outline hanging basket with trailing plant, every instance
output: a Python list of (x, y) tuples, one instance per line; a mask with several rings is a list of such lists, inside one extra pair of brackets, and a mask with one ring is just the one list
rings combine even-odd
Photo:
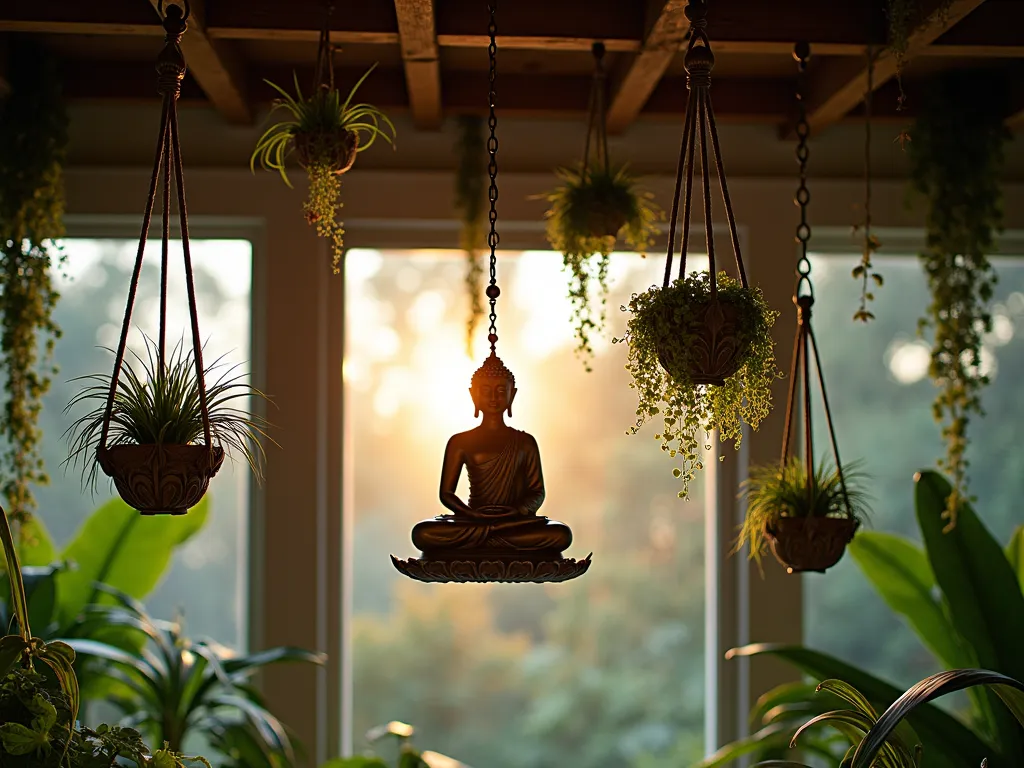
[(915, 126), (910, 151), (912, 190), (926, 198), (925, 248), (919, 258), (926, 275), (930, 297), (927, 313), (919, 322), (919, 332), (933, 331), (929, 376), (939, 390), (933, 405), (934, 418), (941, 423), (947, 454), (938, 464), (950, 477), (953, 488), (947, 502), (947, 516), (950, 526), (955, 525), (959, 499), (971, 500), (967, 487), (967, 431), (971, 417), (984, 415), (980, 396), (989, 380), (982, 367), (983, 338), (992, 330), (991, 300), (998, 275), (988, 256), (995, 250), (994, 236), (1002, 224), (1002, 192), (1000, 180), (1005, 146), (1011, 135), (1005, 125), (1001, 87), (982, 74), (955, 72), (939, 78)]
[[(722, 163), (710, 94), (710, 74), (714, 61), (705, 29), (706, 2), (691, 2), (685, 11), (693, 29), (685, 60), (690, 91), (670, 225), (664, 282), (630, 298), (626, 333), (615, 341), (629, 344), (627, 367), (638, 395), (637, 421), (630, 431), (635, 434), (647, 420), (661, 415), (664, 427), (657, 436), (663, 449), (682, 464), (673, 473), (683, 481), (679, 496), (686, 497), (690, 480), (702, 466), (701, 450), (713, 429), (739, 446), (744, 422), (755, 429), (771, 409), (771, 386), (777, 377), (771, 328), (778, 314), (768, 307), (760, 290), (748, 284), (740, 252), (733, 212)], [(717, 165), (739, 279), (717, 271), (710, 196), (710, 172), (707, 133)], [(695, 149), (699, 145), (709, 272), (686, 274)], [(672, 281), (673, 254), (680, 196), (685, 190), (678, 276)]]
[(15, 36), (11, 42), (7, 75), (11, 86), (9, 95), (0, 98), (0, 354), (0, 373), (7, 398), (0, 415), (0, 437), (4, 443), (0, 487), (14, 523), (26, 523), (36, 505), (31, 486), (49, 482), (39, 451), (41, 436), (38, 419), (54, 370), (51, 357), (55, 340), (61, 333), (52, 316), (59, 296), (53, 285), (52, 269), (64, 260), (55, 241), (63, 236), (64, 193), (62, 172), (68, 143), (68, 121), (55, 60), (37, 45)]
[[(97, 465), (111, 479), (124, 501), (144, 514), (182, 514), (200, 501), (224, 460), (226, 446), (243, 454), (259, 480), (264, 420), (235, 407), (235, 403), (258, 392), (229, 373), (208, 387), (206, 377), (218, 363), (204, 369), (190, 251), (176, 107), (185, 65), (179, 44), (188, 14), (170, 4), (163, 24), (167, 39), (160, 57), (158, 88), (164, 101), (158, 146), (163, 148), (152, 176), (122, 330), (111, 377), (100, 375), (85, 378), (94, 382), (75, 397), (68, 408), (94, 401), (97, 407), (76, 420), (66, 433), (72, 449), (67, 461), (82, 465), (84, 477), (95, 481)], [(124, 362), (132, 312), (140, 277), (147, 236), (161, 176), (164, 180), (159, 333), (158, 341), (146, 340), (147, 358), (136, 356), (137, 365)], [(183, 342), (168, 354), (166, 345), (169, 226), (172, 172), (176, 189), (192, 339), (191, 349), (185, 352)]]
[(292, 186), (285, 169), (288, 157), (293, 151), (308, 177), (309, 191), (303, 210), (308, 224), (316, 227), (317, 234), (330, 242), (332, 250), (332, 270), (338, 275), (344, 246), (344, 228), (338, 217), (341, 187), (340, 176), (352, 167), (358, 153), (365, 151), (379, 138), (393, 145), (396, 130), (389, 118), (378, 108), (370, 104), (353, 102), (356, 92), (375, 68), (376, 63), (358, 80), (344, 99), (335, 86), (329, 28), (326, 18), (320, 37), (314, 88), (308, 96), (304, 96), (296, 74), (294, 78), (294, 95), (273, 82), (265, 81), (281, 96), (274, 101), (272, 111), (284, 110), (290, 118), (271, 125), (258, 140), (250, 160), (250, 167), (254, 173), (257, 160), (264, 169), (278, 171), (287, 186)]
[[(605, 50), (603, 43), (594, 43), (595, 68), (590, 95), (588, 126), (582, 161), (573, 168), (562, 168), (555, 171), (562, 184), (542, 197), (552, 205), (546, 213), (548, 242), (563, 255), (563, 267), (569, 274), (569, 295), (579, 354), (589, 370), (589, 360), (592, 355), (591, 333), (602, 331), (605, 320), (605, 304), (608, 291), (607, 276), (610, 256), (620, 238), (628, 249), (643, 253), (651, 244), (662, 211), (652, 202), (654, 196), (640, 190), (624, 166), (614, 167), (610, 163), (605, 122), (605, 73), (602, 62)], [(596, 307), (591, 295), (591, 282), (596, 282), (599, 294)]]
[[(797, 144), (796, 155), (800, 169), (800, 181), (795, 199), (801, 213), (795, 236), (801, 248), (793, 300), (797, 310), (797, 327), (789, 386), (781, 460), (778, 466), (754, 467), (743, 487), (747, 502), (746, 516), (735, 550), (748, 544), (750, 557), (758, 561), (769, 546), (778, 561), (791, 573), (810, 571), (823, 572), (837, 563), (867, 513), (861, 473), (841, 464), (816, 338), (810, 321), (814, 302), (808, 247), (811, 231), (807, 215), (810, 198), (807, 182), (808, 141), (809, 129), (802, 95), (810, 51), (809, 44), (799, 43), (794, 52), (799, 68)], [(812, 416), (810, 358), (812, 353), (835, 466), (822, 462), (815, 468)], [(791, 455), (793, 421), (798, 409), (803, 419), (804, 460)]]

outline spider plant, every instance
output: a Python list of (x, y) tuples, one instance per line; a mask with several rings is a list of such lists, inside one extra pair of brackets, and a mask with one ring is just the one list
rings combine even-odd
[[(767, 547), (764, 527), (782, 517), (802, 518), (813, 517), (850, 517), (861, 522), (868, 514), (867, 496), (863, 488), (866, 477), (859, 469), (860, 463), (854, 462), (843, 469), (843, 476), (825, 459), (815, 468), (809, 490), (806, 464), (800, 457), (791, 457), (784, 466), (770, 465), (752, 468), (748, 479), (744, 483), (741, 492), (747, 499), (747, 513), (734, 551), (739, 551), (744, 544), (749, 544), (751, 557), (759, 559)], [(842, 486), (845, 479), (845, 494)]]
[[(146, 357), (131, 351), (135, 364), (124, 360), (116, 389), (107, 441), (108, 445), (187, 445), (203, 438), (203, 422), (198, 383), (191, 349), (185, 349), (183, 337), (160, 364), (159, 347), (145, 335)], [(225, 367), (222, 356), (205, 366), (204, 381), (212, 439), (226, 448), (228, 453), (236, 452), (245, 458), (258, 481), (262, 481), (262, 467), (265, 456), (260, 437), (277, 444), (265, 431), (270, 424), (260, 416), (237, 407), (235, 403), (251, 396), (266, 397), (263, 393), (242, 381), (244, 374), (237, 372), (237, 365)], [(92, 374), (71, 380), (92, 383), (74, 396), (65, 409), (66, 414), (81, 404), (89, 403), (95, 406), (75, 421), (64, 433), (71, 449), (65, 464), (82, 465), (83, 483), (94, 486), (97, 473), (97, 455), (110, 385), (110, 375)]]
[(99, 672), (118, 684), (109, 700), (125, 714), (123, 725), (139, 729), (157, 743), (167, 743), (171, 750), (179, 750), (191, 733), (207, 735), (215, 749), (236, 741), (241, 733), (274, 766), (291, 766), (295, 760), (294, 748), (285, 726), (269, 711), (251, 683), (252, 676), (265, 665), (288, 662), (325, 663), (326, 655), (292, 647), (277, 647), (240, 657), (229, 649), (211, 641), (195, 641), (183, 636), (181, 623), (151, 618), (142, 604), (119, 591), (101, 586), (101, 590), (115, 598), (116, 605), (94, 604), (85, 609), (89, 620), (126, 628), (145, 640), (130, 650), (94, 640), (70, 638), (66, 641), (82, 657), (99, 660)]
[(281, 96), (274, 101), (271, 112), (283, 109), (289, 117), (269, 127), (258, 140), (250, 160), (250, 168), (254, 173), (257, 160), (264, 169), (277, 171), (287, 186), (293, 187), (285, 171), (286, 159), (298, 148), (300, 162), (309, 177), (309, 193), (303, 208), (308, 224), (316, 226), (318, 235), (330, 241), (333, 249), (333, 269), (338, 274), (343, 245), (344, 226), (335, 218), (340, 204), (340, 174), (350, 167), (357, 153), (367, 150), (379, 137), (393, 146), (396, 131), (393, 124), (380, 109), (368, 103), (352, 103), (356, 92), (377, 65), (375, 63), (357, 82), (343, 101), (339, 90), (326, 85), (318, 85), (308, 97), (303, 95), (297, 75), (294, 75), (294, 95), (269, 80), (265, 81)]
[[(578, 344), (577, 351), (586, 361), (593, 353), (590, 341), (590, 332), (602, 330), (605, 319), (605, 300), (608, 292), (607, 273), (611, 254), (620, 235), (629, 249), (642, 252), (651, 245), (661, 211), (652, 201), (653, 195), (638, 190), (635, 181), (624, 168), (586, 167), (582, 165), (575, 168), (560, 168), (556, 172), (562, 184), (542, 197), (552, 205), (546, 214), (548, 239), (553, 248), (563, 254), (563, 266), (570, 274), (569, 295)], [(600, 298), (599, 310), (590, 305), (590, 280), (597, 280)]]

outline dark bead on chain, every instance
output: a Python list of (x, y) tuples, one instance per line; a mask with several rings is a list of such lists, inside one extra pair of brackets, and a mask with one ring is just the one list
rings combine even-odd
[(794, 47), (793, 56), (800, 66), (800, 72), (805, 67), (810, 57), (810, 45), (806, 42), (798, 42)]
[(707, 4), (706, 0), (690, 0), (684, 10), (684, 14), (691, 25), (691, 27), (706, 28), (707, 24)]
[(715, 57), (709, 46), (704, 45), (693, 45), (687, 52), (684, 59), (684, 64), (686, 72), (692, 77), (700, 75), (708, 76), (713, 68), (715, 63)]
[(487, 287), (485, 292), (487, 297), (490, 299), (497, 299), (500, 294), (500, 288), (496, 284), (492, 284)]
[(487, 338), (488, 342), (492, 345), (494, 345), (498, 340), (498, 336), (494, 333), (490, 333)]

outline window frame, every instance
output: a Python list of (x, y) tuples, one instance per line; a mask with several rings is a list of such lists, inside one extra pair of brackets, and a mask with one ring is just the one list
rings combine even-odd
[[(267, 669), (261, 679), (271, 708), (295, 729), (317, 765), (329, 756), (351, 753), (352, 739), (344, 724), (351, 705), (348, 682), (351, 661), (345, 612), (351, 596), (344, 542), (351, 527), (343, 514), (342, 466), (353, 457), (343, 444), (343, 391), (341, 373), (344, 321), (343, 276), (331, 276), (327, 249), (300, 215), (302, 179), (295, 173), (296, 189), (289, 189), (271, 174), (251, 175), (247, 169), (189, 169), (190, 233), (197, 237), (231, 236), (248, 226), (253, 247), (253, 381), (264, 385), (279, 407), (268, 415), (280, 426), (281, 450), (274, 449), (263, 488), (253, 490), (249, 563), (251, 648), (290, 644), (329, 652), (325, 668)], [(768, 566), (763, 576), (741, 556), (729, 556), (735, 526), (743, 512), (734, 492), (746, 464), (776, 461), (784, 417), (785, 381), (773, 391), (776, 407), (738, 455), (727, 446), (726, 461), (711, 468), (717, 489), (716, 526), (708, 526), (708, 568), (714, 573), (715, 605), (709, 603), (707, 744), (709, 750), (746, 734), (749, 703), (771, 686), (798, 677), (791, 668), (769, 659), (724, 661), (724, 650), (750, 641), (796, 643), (802, 639), (802, 579)], [(456, 247), (458, 226), (451, 207), (450, 172), (356, 171), (345, 176), (346, 241), (349, 247), (395, 248)], [(792, 198), (797, 182), (792, 178), (730, 178), (730, 193), (743, 230), (744, 256), (751, 283), (760, 285), (769, 304), (782, 311), (774, 330), (780, 367), (786, 368), (796, 320), (790, 308), (797, 217)], [(68, 236), (136, 236), (149, 176), (148, 168), (73, 167), (66, 170)], [(549, 174), (502, 174), (498, 224), (502, 249), (544, 248), (543, 201), (528, 198), (552, 184)], [(850, 253), (849, 229), (864, 188), (860, 180), (812, 179), (812, 247), (825, 254), (830, 229), (845, 234), (842, 249)], [(922, 211), (907, 212), (903, 180), (878, 180), (873, 189), (875, 218), (879, 233), (922, 226)], [(1024, 229), (1024, 184), (1004, 185), (1007, 228)], [(641, 180), (663, 205), (670, 200), (674, 178), (664, 175)], [(718, 238), (720, 254), (728, 255), (728, 239)]]

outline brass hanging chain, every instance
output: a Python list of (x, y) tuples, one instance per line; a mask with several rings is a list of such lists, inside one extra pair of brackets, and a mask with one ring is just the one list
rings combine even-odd
[(810, 279), (811, 265), (808, 256), (808, 245), (811, 233), (807, 212), (811, 197), (807, 184), (807, 168), (809, 157), (808, 141), (810, 130), (806, 115), (805, 90), (810, 49), (809, 44), (802, 42), (795, 45), (793, 55), (798, 65), (798, 81), (796, 97), (798, 105), (798, 120), (796, 125), (797, 145), (795, 154), (799, 165), (799, 181), (795, 201), (800, 210), (800, 221), (796, 229), (796, 239), (800, 246), (800, 256), (797, 263), (797, 280), (793, 300), (797, 308), (797, 328), (795, 336), (791, 368), (780, 466), (785, 469), (790, 453), (793, 417), (796, 410), (798, 392), (802, 391), (803, 399), (804, 456), (809, 509), (814, 507), (814, 498), (818, 490), (815, 477), (810, 367), (812, 355), (823, 403), (824, 413), (845, 507), (849, 516), (853, 518), (843, 471), (816, 338), (811, 323), (812, 308), (814, 301), (813, 286)]
[[(156, 200), (158, 183), (162, 174), (165, 185), (163, 198), (160, 297), (159, 375), (164, 375), (167, 293), (166, 267), (169, 244), (169, 184), (172, 174), (175, 181), (189, 310), (198, 393), (203, 425), (203, 436), (212, 458), (214, 447), (212, 442), (192, 264), (191, 258), (176, 106), (187, 67), (180, 46), (180, 40), (186, 29), (191, 10), (189, 0), (182, 0), (184, 8), (172, 3), (168, 5), (162, 24), (165, 31), (165, 45), (157, 59), (158, 91), (162, 97), (162, 112), (155, 158), (131, 281), (101, 431), (99, 451), (105, 452), (119, 379), (127, 347), (127, 341), (141, 273), (144, 253)], [(163, 0), (159, 1), (157, 11), (163, 15)]]
[(805, 93), (810, 46), (806, 43), (796, 43), (793, 54), (798, 64), (798, 84), (796, 96), (798, 107), (798, 118), (795, 129), (798, 140), (795, 153), (799, 166), (799, 184), (794, 201), (800, 209), (800, 221), (796, 229), (796, 239), (800, 246), (800, 256), (796, 267), (797, 275), (796, 296), (808, 295), (813, 298), (813, 286), (810, 279), (811, 264), (808, 258), (808, 244), (811, 234), (807, 213), (811, 197), (807, 184), (807, 168), (809, 156), (808, 140), (810, 131), (807, 115)]
[(489, 284), (485, 292), (490, 304), (490, 322), (488, 339), (492, 354), (496, 352), (496, 345), (498, 338), (496, 331), (496, 301), (501, 292), (496, 281), (496, 252), (499, 242), (499, 237), (496, 230), (498, 189), (497, 184), (497, 161), (498, 141), (496, 135), (497, 120), (495, 111), (496, 97), (495, 91), (496, 69), (496, 12), (497, 0), (490, 0), (488, 4), (489, 14), (489, 94), (488, 98), (489, 110), (488, 124), (489, 132), (487, 147), (489, 158), (488, 167), (489, 185), (488, 196), (490, 205), (489, 214), (489, 222), (490, 228), (488, 236), (490, 276)]
[(685, 192), (682, 217), (682, 232), (678, 275), (680, 279), (685, 276), (693, 185), (693, 163), (696, 146), (700, 144), (701, 173), (707, 252), (709, 261), (711, 301), (717, 301), (717, 271), (710, 193), (710, 178), (709, 143), (722, 193), (740, 283), (745, 288), (749, 287), (741, 255), (737, 228), (726, 177), (712, 101), (710, 97), (711, 73), (715, 62), (707, 32), (707, 0), (690, 0), (684, 12), (690, 23), (690, 40), (684, 60), (689, 94), (670, 219), (668, 245), (663, 287), (668, 289), (671, 279), (677, 221), (679, 217), (680, 194)]

